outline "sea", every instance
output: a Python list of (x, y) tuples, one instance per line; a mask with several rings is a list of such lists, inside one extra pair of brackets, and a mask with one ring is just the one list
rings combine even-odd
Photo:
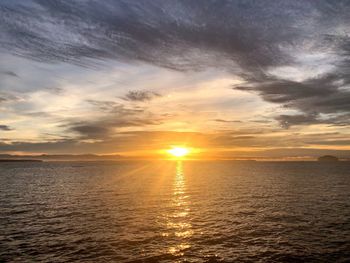
[(0, 262), (185, 262), (350, 262), (350, 162), (305, 162), (191, 161), (170, 161), (64, 162), (28, 162), (0, 163)]

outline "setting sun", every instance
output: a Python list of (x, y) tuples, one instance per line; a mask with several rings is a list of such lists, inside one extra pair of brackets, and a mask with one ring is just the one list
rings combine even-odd
[(167, 153), (173, 156), (173, 157), (177, 157), (178, 158), (183, 157), (189, 154), (190, 150), (188, 148), (180, 147), (174, 147), (172, 148), (168, 150), (167, 149)]

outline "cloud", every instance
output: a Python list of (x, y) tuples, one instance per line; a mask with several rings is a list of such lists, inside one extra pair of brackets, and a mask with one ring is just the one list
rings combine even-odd
[(142, 108), (136, 107), (131, 108), (127, 108), (122, 104), (115, 101), (109, 100), (98, 100), (88, 99), (90, 100), (85, 101), (98, 109), (98, 110), (110, 113), (114, 113), (120, 115), (133, 115), (142, 113), (144, 111)]
[(320, 78), (312, 79), (307, 79), (309, 80), (299, 82), (275, 78), (270, 76), (265, 76), (250, 82), (247, 86), (243, 85), (239, 85), (233, 88), (240, 90), (247, 91), (251, 91), (258, 92), (262, 96), (265, 101), (276, 103), (284, 103), (288, 105), (292, 104), (296, 101), (300, 99), (310, 98), (317, 97), (322, 97), (330, 95), (337, 92), (337, 86), (333, 83), (338, 79), (333, 75), (328, 76), (324, 76)]
[[(337, 125), (344, 124), (345, 119), (340, 123), (337, 114), (346, 113), (350, 113), (350, 91), (341, 88), (342, 86), (338, 83), (344, 83), (344, 78), (335, 72), (332, 74), (327, 74), (299, 82), (281, 79), (269, 76), (265, 76), (250, 82), (246, 85), (238, 85), (233, 88), (245, 91), (252, 91), (258, 93), (267, 102), (282, 104), (285, 108), (289, 108), (299, 110), (303, 114), (289, 115), (280, 115), (275, 118), (280, 122), (281, 126), (287, 128), (293, 125), (298, 125), (320, 123), (325, 123)], [(321, 114), (328, 114), (328, 116), (321, 118)], [(346, 122), (350, 125), (350, 119)]]
[(300, 114), (296, 115), (281, 115), (275, 118), (278, 120), (280, 124), (283, 128), (288, 128), (294, 125), (311, 124), (319, 123), (321, 122), (317, 120), (317, 115), (315, 114), (305, 115), (307, 114)]
[(304, 31), (309, 27), (309, 10), (318, 7), (303, 1), (272, 1), (268, 3), (259, 1), (222, 1), (218, 2), (208, 1), (195, 2), (163, 0), (150, 1), (103, 1), (77, 1), (57, 2), (36, 0), (23, 2), (17, 1), (5, 1), (0, 4), (2, 41), (0, 45), (15, 54), (29, 57), (36, 60), (51, 62), (63, 61), (83, 65), (91, 65), (91, 59), (103, 60), (107, 58), (135, 61), (139, 60), (165, 67), (181, 70), (196, 70), (208, 67), (231, 67), (235, 65), (250, 71), (260, 71), (259, 69), (283, 64), (292, 59), (281, 47), (288, 46), (309, 33)]
[(11, 71), (1, 71), (0, 74), (2, 74), (7, 76), (14, 77), (18, 78), (19, 77), (15, 72)]
[(89, 118), (85, 120), (69, 120), (68, 122), (61, 126), (67, 129), (67, 131), (77, 133), (82, 139), (106, 139), (111, 137), (115, 134), (117, 129), (129, 127), (143, 127), (149, 125), (158, 125), (162, 123), (162, 119), (149, 112), (145, 109), (138, 107), (129, 108), (124, 105), (114, 101), (91, 100), (87, 100), (88, 103), (103, 113), (103, 115), (99, 118), (93, 119)]
[(350, 145), (350, 140), (346, 140), (342, 139), (344, 140), (329, 140), (319, 141), (313, 140), (315, 141), (309, 141), (310, 145), (325, 145), (346, 146)]
[(0, 131), (9, 131), (13, 130), (13, 129), (6, 125), (0, 125)]
[(231, 120), (217, 119), (212, 120), (216, 122), (227, 123), (240, 123), (243, 121), (237, 120)]
[(159, 93), (151, 91), (141, 90), (136, 90), (132, 91), (129, 91), (123, 98), (124, 100), (131, 101), (137, 101), (142, 102), (149, 101), (157, 97), (161, 97), (161, 95)]
[(141, 127), (149, 125), (157, 125), (161, 123), (161, 121), (156, 119), (147, 119), (140, 117), (127, 118), (115, 119), (112, 117), (108, 117), (103, 120), (93, 121), (84, 121), (74, 122), (64, 125), (68, 127), (68, 131), (74, 132), (78, 133), (81, 137), (79, 138), (86, 139), (102, 139), (104, 140), (111, 137), (116, 134), (116, 130), (121, 128), (132, 127)]
[(9, 143), (0, 142), (0, 146), (1, 152), (15, 152), (19, 151), (28, 152), (40, 152), (38, 153), (47, 152), (52, 152), (73, 153), (78, 146), (78, 142), (74, 140), (54, 140), (56, 141), (44, 142), (37, 142), (17, 141)]
[(0, 103), (5, 102), (17, 102), (21, 100), (21, 97), (17, 96), (18, 95), (11, 94), (7, 92), (6, 93), (4, 92), (0, 92)]
[[(340, 88), (350, 83), (349, 71), (350, 67), (350, 40), (340, 29), (346, 29), (350, 23), (349, 14), (350, 6), (348, 2), (338, 1), (330, 5), (328, 1), (212, 1), (173, 1), (169, 0), (155, 1), (95, 1), (61, 1), (57, 2), (37, 0), (35, 1), (1, 1), (0, 6), (0, 46), (14, 54), (45, 62), (66, 62), (89, 67), (98, 65), (98, 61), (113, 59), (130, 62), (141, 61), (164, 67), (182, 71), (193, 70), (201, 70), (209, 67), (222, 68), (242, 78), (247, 83), (234, 88), (241, 90), (257, 92), (267, 102), (277, 103), (300, 111), (308, 116), (318, 113), (328, 113), (349, 112), (350, 92)], [(317, 63), (298, 59), (303, 52), (309, 54), (322, 53), (333, 58), (335, 70), (318, 76), (299, 81), (272, 76), (268, 72), (272, 69), (284, 66), (296, 66), (311, 63), (311, 67), (317, 67)], [(123, 99), (133, 101), (148, 101), (160, 94), (152, 92), (135, 90), (126, 94)], [(291, 122), (291, 125), (308, 123), (304, 117), (304, 121)], [(287, 118), (282, 115), (276, 119)], [(315, 118), (308, 118), (313, 122)]]
[(49, 87), (44, 90), (47, 90), (49, 92), (50, 92), (57, 95), (63, 95), (64, 93), (64, 89), (59, 87)]
[(84, 136), (91, 138), (101, 137), (103, 138), (107, 136), (110, 130), (110, 127), (108, 127), (104, 126), (104, 123), (99, 123), (101, 124), (95, 123), (91, 123), (77, 122), (79, 123), (74, 123), (70, 124), (70, 130), (78, 133)]

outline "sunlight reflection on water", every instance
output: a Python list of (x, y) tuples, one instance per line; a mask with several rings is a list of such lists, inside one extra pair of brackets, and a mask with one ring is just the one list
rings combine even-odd
[(175, 255), (183, 255), (183, 251), (192, 247), (188, 241), (188, 240), (193, 234), (192, 226), (190, 223), (190, 199), (188, 194), (187, 196), (186, 179), (183, 170), (183, 166), (182, 161), (177, 161), (176, 166), (176, 172), (174, 177), (173, 188), (173, 195), (170, 206), (172, 212), (167, 214), (165, 218), (167, 218), (167, 224), (168, 236), (174, 236), (178, 238), (177, 244), (168, 248), (168, 253)]

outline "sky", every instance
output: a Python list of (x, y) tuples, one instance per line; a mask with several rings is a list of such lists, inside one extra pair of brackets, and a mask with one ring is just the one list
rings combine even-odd
[(350, 158), (350, 1), (295, 0), (233, 1), (161, 0), (118, 0), (78, 0), (74, 1), (34, 0), (23, 1), (1, 0), (0, 5), (0, 153), (15, 154), (120, 154), (128, 156), (157, 156), (163, 150), (175, 145), (190, 147), (200, 158), (313, 158), (326, 153), (345, 158)]

